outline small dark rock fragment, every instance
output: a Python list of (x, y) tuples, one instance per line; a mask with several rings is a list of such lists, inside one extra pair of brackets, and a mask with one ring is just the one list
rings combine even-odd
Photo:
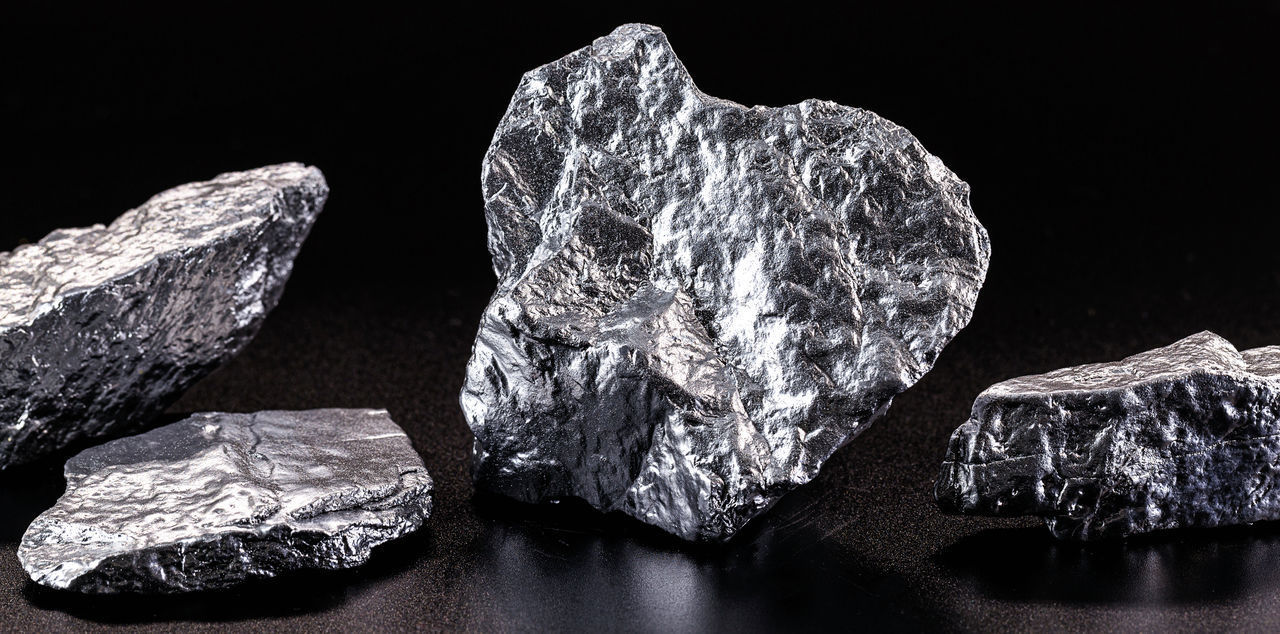
[(1280, 518), (1280, 345), (1238, 352), (1227, 340), (1206, 331), (1169, 345), (1115, 362), (1085, 365), (1004, 381), (989, 388), (976, 398), (970, 419), (953, 433), (935, 490), (937, 503), (948, 512), (988, 515), (1039, 515), (1058, 538), (1088, 540), (1183, 527), (1209, 527)]

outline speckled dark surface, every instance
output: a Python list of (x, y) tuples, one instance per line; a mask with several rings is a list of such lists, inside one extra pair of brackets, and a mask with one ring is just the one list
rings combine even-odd
[[(0, 107), (11, 128), (0, 198), (3, 249), (52, 229), (107, 219), (164, 187), (254, 165), (294, 159), (324, 168), (333, 191), (280, 305), (242, 356), (195, 387), (172, 411), (384, 406), (408, 432), (436, 482), (435, 511), (422, 532), (382, 548), (363, 569), (302, 576), (224, 594), (162, 599), (92, 598), (43, 591), (28, 584), (13, 553), (21, 532), (62, 490), (57, 464), (0, 474), (0, 627), (39, 630), (125, 624), (151, 630), (208, 629), (732, 630), (736, 629), (1123, 630), (1269, 630), (1280, 626), (1280, 525), (1180, 533), (1082, 547), (1055, 543), (1037, 519), (956, 518), (938, 513), (930, 495), (947, 440), (981, 390), (1005, 378), (1086, 362), (1112, 360), (1209, 328), (1242, 348), (1280, 343), (1280, 258), (1273, 247), (1280, 223), (1274, 187), (1277, 103), (1266, 86), (1276, 71), (1271, 38), (1278, 12), (1262, 7), (1226, 16), (1091, 12), (1070, 16), (906, 10), (897, 14), (695, 17), (651, 11), (567, 19), (566, 14), (464, 19), (445, 28), (433, 15), (349, 17), (258, 14), (245, 32), (220, 22), (196, 37), (177, 27), (142, 30), (92, 15), (70, 25), (61, 17), (1, 38), (16, 66)], [(742, 102), (780, 104), (817, 96), (872, 109), (912, 130), (973, 187), (973, 208), (992, 234), (992, 267), (973, 318), (921, 382), (896, 399), (887, 417), (829, 460), (816, 480), (792, 493), (726, 547), (694, 550), (624, 518), (474, 498), (468, 475), (469, 436), (456, 401), (476, 324), (494, 281), (487, 269), (478, 178), (481, 155), (520, 73), (630, 19), (655, 23), (685, 43), (680, 53), (706, 91)], [(804, 51), (818, 55), (805, 64), (783, 63)]]

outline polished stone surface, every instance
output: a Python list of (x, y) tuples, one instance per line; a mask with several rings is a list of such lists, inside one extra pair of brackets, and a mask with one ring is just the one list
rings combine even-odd
[(281, 296), (298, 252), (328, 196), (328, 187), (319, 169), (291, 163), (220, 175), (212, 180), (182, 185), (158, 194), (108, 225), (56, 230), (37, 242), (0, 255), (0, 469), (144, 428), (188, 387), (236, 355), (251, 340)]
[(406, 435), (384, 410), (326, 409), (303, 411), (266, 411), (249, 414), (201, 413), (139, 435), (118, 439), (82, 452), (66, 462), (67, 491), (54, 506), (37, 517), (24, 534), (17, 556), (33, 581), (52, 588), (90, 593), (174, 593), (219, 589), (300, 569), (346, 569), (366, 562), (374, 547), (417, 530), (430, 513), (432, 481)]
[(893, 398), (921, 378), (972, 315), (990, 258), (990, 240), (969, 205), (969, 187), (904, 129), (869, 111), (815, 99), (782, 108), (744, 107), (700, 92), (659, 28), (629, 23), (582, 49), (525, 74), (484, 158), (482, 179), (497, 291), (481, 322), (460, 402), (476, 440), (476, 482), (483, 488), (531, 503), (578, 498), (603, 511), (618, 510), (687, 540), (725, 541), (790, 490), (814, 478), (825, 459), (883, 415)]

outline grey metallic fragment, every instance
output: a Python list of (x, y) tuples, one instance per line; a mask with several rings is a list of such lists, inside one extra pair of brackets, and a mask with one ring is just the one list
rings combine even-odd
[(329, 192), (321, 171), (295, 163), (221, 175), (211, 181), (187, 184), (159, 194), (106, 226), (57, 230), (40, 241), (0, 255), (0, 469), (48, 455), (92, 439), (117, 436), (144, 428), (188, 387), (238, 353), (256, 333), (266, 314), (276, 305), (300, 248)]
[(475, 437), (475, 478), (482, 487), (530, 502), (579, 497), (601, 510), (624, 512), (688, 540), (725, 540), (787, 491), (813, 478), (823, 461), (885, 411), (893, 397), (917, 381), (971, 315), (989, 260), (989, 238), (969, 208), (969, 188), (905, 130), (868, 111), (815, 100), (781, 108), (747, 107), (701, 94), (657, 27), (626, 24), (590, 46), (524, 75), (482, 164), (490, 249), (499, 284), (480, 326), (460, 402)]
[(366, 562), (373, 547), (418, 529), (431, 511), (431, 479), (403, 431), (381, 410), (331, 409), (295, 412), (272, 411), (249, 414), (202, 413), (140, 435), (115, 440), (79, 453), (66, 464), (67, 491), (54, 507), (37, 518), (25, 533), (17, 553), (25, 570), (38, 584), (89, 593), (144, 592), (183, 592), (228, 587), (252, 578), (270, 577), (293, 569), (345, 569)]
[(1170, 345), (1113, 362), (1080, 366), (1004, 381), (985, 390), (974, 403), (971, 418), (953, 434), (935, 491), (938, 504), (948, 512), (994, 515), (1041, 515), (1056, 538), (1083, 540), (1114, 537), (1182, 527), (1208, 527), (1280, 519), (1280, 345), (1238, 352), (1227, 340), (1205, 331)]

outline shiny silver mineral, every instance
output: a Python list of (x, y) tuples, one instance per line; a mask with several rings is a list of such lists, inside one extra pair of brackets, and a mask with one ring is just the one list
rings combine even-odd
[(1179, 527), (1206, 527), (1280, 519), (1280, 345), (1238, 352), (1229, 342), (1207, 331), (1166, 346), (1115, 362), (1078, 366), (1004, 381), (985, 390), (975, 401), (970, 419), (953, 434), (935, 491), (938, 503), (945, 511), (989, 515), (1040, 515), (1058, 538), (1083, 540), (1120, 536)]
[(29, 461), (92, 438), (116, 436), (143, 428), (190, 385), (235, 355), (254, 335), (279, 298), (300, 247), (329, 192), (320, 170), (298, 164), (284, 164), (219, 176), (211, 181), (187, 184), (159, 194), (106, 226), (57, 230), (40, 241), (0, 255), (0, 468)]
[(824, 460), (886, 410), (892, 398), (924, 375), (946, 343), (967, 323), (987, 270), (989, 239), (969, 207), (967, 186), (905, 130), (870, 112), (818, 100), (780, 108), (749, 108), (700, 93), (658, 28), (626, 24), (594, 44), (524, 75), (483, 162), (483, 187), (497, 290), (483, 317), (460, 401), (474, 436), (475, 477), (481, 486), (528, 502), (578, 497), (603, 510), (619, 510), (686, 539), (725, 540), (785, 492), (813, 478)]
[(78, 454), (66, 463), (67, 490), (55, 506), (38, 517), (26, 531), (17, 554), (30, 578), (49, 587), (92, 593), (139, 592), (179, 592), (223, 588), (250, 579), (305, 568), (346, 569), (366, 562), (373, 547), (418, 529), (431, 510), (431, 479), (403, 431), (381, 410), (330, 410), (261, 412), (252, 414), (201, 413), (140, 435), (111, 441)]

